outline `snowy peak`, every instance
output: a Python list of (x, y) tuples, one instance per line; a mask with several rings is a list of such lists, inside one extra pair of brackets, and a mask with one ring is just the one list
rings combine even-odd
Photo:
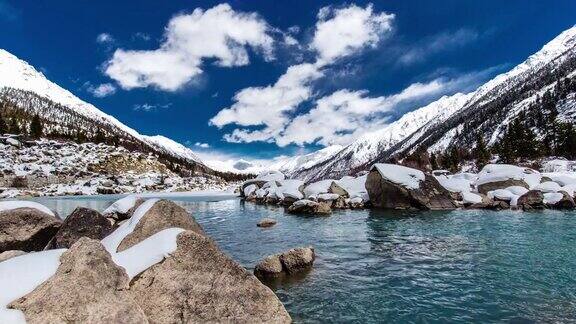
[[(122, 123), (115, 118), (101, 111), (93, 105), (86, 102), (77, 97), (69, 91), (50, 81), (42, 73), (38, 71), (31, 65), (3, 49), (0, 49), (0, 90), (9, 88), (31, 92), (40, 97), (45, 98), (57, 104), (59, 104), (92, 121), (99, 125), (106, 125), (111, 128), (116, 129), (116, 133), (121, 133), (131, 137), (152, 149), (154, 151), (159, 151), (164, 154), (192, 163), (202, 164), (201, 160), (188, 148), (174, 141), (163, 136), (147, 136), (139, 134), (138, 132)], [(48, 120), (51, 116), (42, 116)]]

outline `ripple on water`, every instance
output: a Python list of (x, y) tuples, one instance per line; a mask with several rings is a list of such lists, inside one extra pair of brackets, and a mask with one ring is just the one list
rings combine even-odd
[[(507, 211), (397, 212), (371, 211), (338, 211), (329, 217), (302, 217), (285, 214), (282, 208), (256, 205), (235, 200), (212, 202), (184, 201), (178, 202), (189, 210), (208, 233), (227, 254), (250, 270), (265, 256), (299, 246), (314, 245), (318, 257), (313, 270), (304, 277), (284, 282), (270, 283), (296, 322), (406, 323), (411, 322), (480, 322), (484, 323), (576, 322), (576, 214), (553, 211), (530, 213)], [(88, 204), (93, 208), (104, 209), (111, 201), (69, 200), (57, 203), (61, 210), (71, 209), (80, 204)], [(256, 228), (256, 223), (263, 217), (275, 218), (279, 223), (271, 229)]]

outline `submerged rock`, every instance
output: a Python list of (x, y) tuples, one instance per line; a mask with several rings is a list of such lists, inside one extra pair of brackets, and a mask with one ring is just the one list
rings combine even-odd
[(11, 250), (20, 250), (28, 252), (42, 250), (53, 237), (61, 226), (62, 221), (51, 215), (45, 213), (34, 208), (17, 208), (15, 209), (0, 211), (0, 252)]
[(112, 230), (112, 226), (108, 219), (96, 211), (88, 208), (78, 207), (67, 217), (54, 237), (48, 245), (48, 249), (61, 248), (69, 248), (82, 237), (87, 237), (93, 239), (100, 240), (107, 236)]
[(156, 202), (145, 214), (140, 220), (132, 232), (126, 236), (119, 246), (117, 251), (120, 252), (140, 242), (154, 234), (166, 229), (175, 227), (193, 231), (203, 235), (204, 233), (201, 227), (189, 213), (181, 206), (171, 201), (162, 199)]
[(367, 176), (366, 187), (369, 195), (371, 204), (375, 207), (393, 209), (406, 209), (439, 210), (454, 209), (457, 207), (454, 201), (451, 199), (450, 192), (440, 185), (437, 179), (418, 170), (398, 165), (386, 164), (376, 164)]
[(254, 274), (258, 277), (263, 278), (277, 278), (286, 275), (290, 275), (309, 270), (313, 265), (315, 258), (315, 253), (313, 247), (303, 247), (289, 250), (280, 254), (277, 254), (269, 256), (257, 264), (254, 270)]
[(142, 309), (135, 301), (127, 290), (129, 286), (129, 279), (123, 268), (116, 265), (112, 260), (110, 255), (99, 241), (86, 238), (81, 238), (67, 251), (60, 258), (61, 263), (55, 275), (50, 278), (27, 295), (13, 302), (10, 307), (22, 311), (28, 323), (147, 323), (148, 321)]
[(288, 323), (292, 320), (284, 307), (273, 292), (242, 267), (222, 253), (212, 240), (196, 232), (186, 231), (178, 235), (176, 251), (162, 262), (150, 267), (134, 279), (130, 291), (146, 314), (150, 322), (155, 323), (233, 322), (250, 323)]
[(264, 228), (271, 227), (275, 225), (276, 225), (277, 221), (274, 219), (269, 218), (265, 218), (261, 220), (257, 223), (258, 228), (259, 227), (263, 227)]
[(299, 214), (324, 215), (329, 215), (331, 212), (331, 208), (329, 203), (325, 202), (317, 202), (310, 200), (306, 199), (302, 199), (295, 202), (288, 208), (288, 213)]

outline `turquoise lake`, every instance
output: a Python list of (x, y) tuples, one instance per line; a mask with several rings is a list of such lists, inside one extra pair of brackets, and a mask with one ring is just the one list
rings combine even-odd
[[(512, 323), (576, 322), (576, 213), (556, 211), (539, 212), (460, 210), (448, 212), (399, 212), (368, 210), (360, 211), (335, 211), (331, 217), (306, 217), (286, 214), (281, 207), (261, 206), (232, 199), (207, 201), (203, 198), (177, 197), (179, 203), (189, 211), (226, 253), (250, 271), (265, 256), (295, 247), (311, 245), (315, 248), (317, 257), (313, 270), (306, 275), (287, 282), (268, 283), (285, 305), (295, 322), (304, 323), (328, 322), (367, 323)], [(66, 216), (78, 205), (102, 210), (118, 197), (44, 198), (36, 200)], [(263, 217), (276, 218), (279, 224), (269, 229), (256, 228), (256, 223)]]

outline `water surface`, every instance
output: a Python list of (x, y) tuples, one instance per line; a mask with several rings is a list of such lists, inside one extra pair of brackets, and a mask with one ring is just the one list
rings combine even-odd
[[(178, 202), (190, 211), (207, 232), (227, 254), (251, 271), (256, 263), (265, 256), (299, 246), (313, 245), (318, 255), (313, 270), (301, 279), (271, 285), (296, 322), (419, 323), (472, 322), (488, 323), (576, 322), (576, 213), (553, 211), (530, 213), (510, 211), (395, 212), (385, 211), (337, 211), (330, 217), (304, 217), (285, 214), (282, 208), (256, 205), (238, 200), (228, 200), (207, 202), (192, 198), (180, 197)], [(40, 201), (64, 215), (79, 205), (102, 210), (112, 202), (109, 197), (84, 197), (80, 199), (44, 199)], [(256, 223), (263, 217), (277, 218), (279, 224), (269, 229), (256, 228)]]

